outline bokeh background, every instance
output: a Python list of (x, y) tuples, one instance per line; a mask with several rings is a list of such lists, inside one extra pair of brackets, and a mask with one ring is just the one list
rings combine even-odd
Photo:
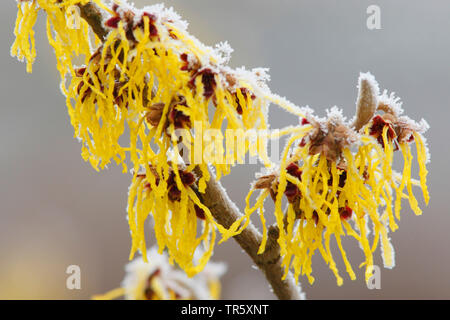
[[(346, 276), (342, 287), (337, 287), (335, 278), (318, 255), (314, 260), (315, 283), (311, 286), (301, 277), (303, 287), (309, 299), (450, 299), (450, 293), (449, 137), (450, 57), (450, 2), (446, 0), (421, 1), (311, 0), (307, 1), (293, 0), (167, 0), (166, 5), (174, 7), (190, 24), (190, 32), (209, 45), (227, 39), (235, 50), (231, 63), (233, 67), (270, 67), (272, 79), (270, 84), (273, 91), (285, 96), (299, 105), (309, 105), (323, 115), (326, 109), (335, 105), (344, 108), (346, 116), (354, 115), (358, 72), (370, 71), (375, 75), (382, 89), (394, 90), (402, 99), (407, 113), (414, 119), (426, 118), (432, 127), (427, 134), (432, 156), (429, 179), (431, 202), (419, 218), (405, 204), (399, 230), (391, 235), (396, 251), (397, 266), (393, 270), (381, 269), (381, 290), (368, 290), (363, 279), (363, 270), (358, 270), (358, 280), (352, 281)], [(63, 97), (59, 90), (59, 78), (55, 66), (55, 57), (46, 40), (43, 15), (39, 18), (36, 30), (38, 56), (32, 76), (25, 73), (25, 66), (9, 56), (16, 10), (15, 0), (1, 2), (0, 22), (0, 299), (85, 299), (118, 286), (123, 277), (130, 247), (130, 239), (125, 212), (127, 192), (130, 177), (115, 166), (98, 174), (80, 157), (80, 144), (74, 139)], [(231, 240), (216, 248), (214, 260), (228, 262), (229, 270), (223, 281), (223, 299), (274, 299), (265, 280), (235, 242)], [(242, 209), (249, 184), (260, 167), (255, 165), (240, 165), (223, 182), (231, 197)], [(72, 264), (81, 266), (82, 290), (66, 290), (66, 267)], [(372, 4), (380, 5), (382, 29), (370, 31), (366, 26), (366, 8)], [(298, 123), (292, 116), (274, 107), (270, 110), (270, 120), (273, 128)], [(346, 245), (351, 260), (356, 267), (363, 259), (362, 252), (354, 242), (348, 241)], [(152, 4), (152, 0), (135, 1), (137, 6)], [(383, 265), (377, 251), (376, 262)], [(418, 199), (423, 202), (417, 189)]]

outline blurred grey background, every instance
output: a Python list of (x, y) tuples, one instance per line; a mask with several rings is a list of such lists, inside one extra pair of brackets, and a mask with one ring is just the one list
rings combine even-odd
[[(273, 91), (285, 96), (299, 105), (309, 105), (323, 116), (325, 109), (335, 105), (344, 108), (346, 116), (352, 116), (355, 108), (356, 85), (359, 72), (372, 71), (382, 87), (395, 92), (402, 98), (407, 113), (414, 119), (426, 118), (432, 127), (427, 134), (432, 156), (429, 179), (431, 201), (421, 217), (416, 217), (405, 203), (399, 230), (391, 235), (396, 252), (396, 266), (393, 270), (381, 269), (381, 290), (368, 290), (363, 279), (363, 270), (358, 270), (358, 280), (352, 281), (345, 275), (343, 287), (337, 287), (334, 276), (318, 255), (314, 259), (315, 284), (311, 286), (304, 277), (300, 279), (309, 299), (450, 299), (449, 166), (449, 130), (450, 62), (450, 2), (446, 0), (421, 1), (311, 0), (307, 1), (293, 0), (179, 0), (166, 2), (190, 22), (190, 32), (210, 45), (227, 39), (235, 50), (231, 63), (233, 67), (270, 67), (272, 79), (270, 85)], [(40, 15), (36, 29), (38, 57), (32, 75), (25, 74), (25, 66), (9, 56), (16, 11), (16, 1), (2, 1), (0, 13), (0, 148), (0, 298), (84, 299), (118, 286), (123, 277), (130, 247), (130, 238), (125, 213), (127, 190), (131, 178), (115, 166), (98, 174), (80, 157), (80, 144), (74, 139), (63, 97), (59, 90), (59, 76), (56, 71), (54, 54), (46, 41), (44, 16)], [(223, 299), (272, 299), (267, 283), (259, 271), (253, 269), (249, 259), (232, 240), (216, 248), (214, 260), (228, 262), (229, 270), (223, 282)], [(245, 194), (259, 166), (243, 165), (235, 168), (234, 173), (222, 180), (232, 197), (242, 209)], [(66, 290), (66, 267), (72, 264), (80, 265), (82, 274), (82, 289)], [(381, 30), (368, 30), (366, 26), (366, 9), (372, 3), (381, 7)], [(298, 123), (294, 117), (273, 106), (270, 113), (272, 128)], [(345, 243), (355, 270), (363, 258), (362, 252), (352, 240)], [(150, 0), (134, 1), (138, 7), (154, 2)], [(382, 266), (378, 249), (375, 261)], [(346, 270), (339, 261), (342, 275)], [(423, 207), (422, 197), (415, 191)]]

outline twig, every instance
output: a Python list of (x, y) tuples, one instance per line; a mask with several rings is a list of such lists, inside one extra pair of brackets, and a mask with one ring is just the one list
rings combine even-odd
[[(265, 275), (272, 288), (274, 293), (279, 299), (286, 300), (297, 300), (302, 298), (299, 288), (295, 283), (294, 279), (290, 271), (285, 280), (282, 280), (284, 269), (281, 265), (280, 249), (277, 241), (279, 232), (277, 227), (271, 226), (268, 232), (268, 240), (265, 252), (259, 255), (257, 253), (263, 237), (251, 222), (249, 226), (238, 235), (234, 236), (234, 238), (250, 257), (253, 261)], [(224, 190), (216, 180), (212, 173), (211, 178), (207, 183), (205, 193), (199, 194), (204, 204), (210, 209), (212, 214), (217, 221), (227, 229), (237, 220), (243, 216), (234, 205)], [(78, 5), (81, 11), (81, 16), (91, 27), (96, 34), (101, 40), (105, 40), (108, 32), (103, 26), (101, 12), (95, 4), (91, 3), (84, 5)], [(195, 171), (197, 175), (201, 176), (201, 170), (197, 167)]]

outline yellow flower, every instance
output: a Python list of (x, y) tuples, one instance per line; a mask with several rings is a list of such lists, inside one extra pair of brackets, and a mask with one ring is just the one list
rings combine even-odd
[[(212, 255), (216, 237), (216, 229), (223, 233), (227, 231), (214, 220), (209, 209), (203, 205), (196, 192), (198, 180), (195, 174), (183, 168), (170, 169), (168, 173), (159, 174), (155, 168), (149, 168), (152, 173), (148, 175), (144, 172), (139, 172), (134, 175), (132, 184), (129, 191), (128, 216), (132, 239), (133, 239), (130, 260), (138, 249), (142, 252), (144, 259), (146, 259), (146, 246), (144, 230), (144, 222), (150, 214), (154, 223), (154, 230), (160, 253), (167, 247), (171, 260), (175, 260), (178, 265), (191, 277), (202, 270)], [(194, 258), (201, 243), (207, 249), (199, 260)], [(202, 227), (200, 233), (198, 227), (200, 223)], [(198, 260), (198, 264), (193, 263)]]
[[(265, 83), (268, 79), (265, 69), (258, 68), (251, 71), (243, 69), (232, 69), (226, 65), (233, 50), (224, 42), (213, 48), (204, 45), (186, 31), (186, 24), (170, 9), (157, 5), (138, 10), (125, 3), (108, 8), (99, 0), (91, 1), (103, 9), (104, 26), (109, 32), (105, 39), (100, 39), (92, 34), (87, 23), (79, 17), (80, 11), (79, 6), (86, 4), (89, 0), (20, 0), (18, 4), (18, 14), (15, 31), (16, 40), (12, 48), (12, 54), (27, 60), (27, 68), (31, 73), (31, 66), (35, 58), (33, 26), (39, 9), (47, 13), (47, 33), (49, 42), (54, 48), (62, 80), (61, 87), (67, 98), (67, 104), (76, 135), (83, 143), (82, 158), (90, 161), (94, 168), (103, 168), (113, 159), (125, 166), (125, 152), (129, 151), (135, 169), (142, 165), (151, 150), (142, 150), (138, 145), (153, 141), (162, 154), (173, 140), (174, 130), (181, 128), (190, 129), (195, 122), (201, 122), (201, 129), (221, 129), (224, 122), (229, 129), (267, 129), (267, 107), (273, 102), (288, 110), (299, 113), (295, 106), (283, 98), (271, 93)], [(229, 172), (230, 167), (241, 155), (235, 155), (233, 163), (215, 164), (218, 177)], [(118, 140), (124, 133), (125, 126), (129, 126), (131, 138), (128, 147), (122, 147)], [(85, 66), (75, 67), (74, 59), (84, 56)], [(158, 118), (150, 117), (155, 104), (160, 106)], [(192, 143), (187, 137), (182, 143), (192, 150)], [(215, 105), (211, 122), (208, 108), (210, 104)], [(206, 177), (206, 163), (200, 163)], [(244, 152), (250, 150), (247, 142)], [(68, 89), (66, 78), (70, 76)]]
[[(247, 203), (255, 190), (262, 189), (254, 208), (248, 204), (246, 210), (247, 215), (257, 210), (263, 215), (263, 202), (270, 194), (275, 202), (275, 216), (280, 232), (279, 242), (286, 272), (292, 266), (296, 276), (305, 275), (313, 282), (311, 260), (317, 249), (337, 278), (338, 286), (343, 282), (336, 266), (330, 247), (331, 236), (335, 238), (350, 278), (355, 280), (355, 274), (342, 245), (341, 238), (347, 235), (357, 240), (365, 253), (365, 260), (360, 266), (366, 265), (366, 281), (372, 276), (373, 254), (380, 242), (385, 267), (390, 268), (394, 267), (394, 252), (388, 234), (389, 230), (395, 231), (398, 227), (397, 222), (400, 218), (400, 207), (402, 197), (408, 199), (412, 210), (418, 215), (422, 213), (412, 190), (412, 185), (421, 186), (426, 205), (429, 200), (426, 182), (428, 154), (422, 133), (428, 129), (426, 122), (416, 123), (405, 116), (401, 116), (401, 103), (394, 97), (386, 94), (378, 95), (378, 85), (370, 74), (362, 74), (359, 82), (370, 86), (375, 103), (373, 111), (377, 110), (382, 114), (372, 114), (367, 124), (358, 131), (351, 122), (347, 122), (337, 108), (331, 108), (326, 118), (320, 119), (312, 115), (311, 110), (305, 109), (305, 115), (299, 128), (291, 129), (292, 135), (284, 151), (281, 163), (278, 169), (260, 177), (249, 194)], [(416, 144), (420, 181), (411, 178), (412, 155), (410, 145), (414, 140)], [(404, 168), (401, 174), (392, 169), (394, 150), (400, 150), (404, 160)], [(369, 221), (373, 228), (373, 238), (369, 238)], [(260, 252), (265, 251), (263, 242)], [(287, 203), (287, 208), (283, 209), (283, 203)]]
[[(160, 252), (168, 247), (169, 256), (191, 275), (200, 271), (211, 256), (217, 230), (227, 239), (241, 231), (235, 226), (229, 231), (215, 223), (208, 209), (202, 205), (199, 196), (205, 189), (209, 178), (208, 163), (214, 165), (217, 178), (229, 173), (232, 165), (242, 160), (246, 153), (258, 154), (267, 164), (266, 145), (262, 141), (257, 148), (248, 141), (238, 151), (233, 148), (215, 150), (219, 157), (227, 156), (227, 161), (212, 161), (203, 157), (215, 142), (211, 141), (195, 145), (194, 140), (202, 137), (202, 132), (216, 129), (218, 142), (223, 140), (222, 128), (246, 131), (267, 128), (267, 110), (270, 103), (274, 103), (289, 111), (299, 114), (298, 108), (283, 98), (271, 93), (266, 84), (268, 77), (265, 69), (233, 69), (227, 66), (232, 49), (224, 42), (214, 48), (206, 46), (186, 31), (187, 24), (171, 9), (156, 5), (139, 10), (125, 3), (115, 3), (109, 8), (99, 0), (90, 1), (101, 9), (102, 26), (107, 32), (99, 37), (93, 33), (86, 21), (79, 18), (81, 6), (88, 4), (89, 0), (31, 0), (18, 2), (19, 10), (15, 32), (17, 38), (12, 49), (13, 55), (26, 59), (29, 72), (35, 57), (33, 28), (39, 9), (47, 14), (47, 33), (49, 42), (54, 48), (61, 77), (61, 89), (64, 94), (75, 135), (82, 143), (82, 157), (97, 170), (105, 168), (112, 160), (122, 165), (125, 173), (129, 159), (134, 173), (128, 203), (128, 214), (132, 240), (131, 258), (138, 249), (145, 255), (144, 222), (150, 214), (153, 218)], [(196, 166), (202, 171), (201, 176), (195, 179), (194, 186), (184, 184), (178, 168), (183, 168), (183, 174), (191, 173)], [(208, 249), (195, 267), (192, 258), (200, 243), (207, 243)], [(203, 232), (197, 237), (197, 211), (204, 211)], [(179, 197), (174, 201), (167, 192), (168, 180), (178, 189)], [(84, 58), (84, 65), (77, 67), (74, 62)], [(188, 150), (190, 158), (181, 159), (184, 150)]]
[(21, 61), (26, 60), (27, 64), (27, 72), (32, 73), (32, 65), (36, 57), (35, 43), (33, 27), (36, 22), (38, 11), (37, 1), (18, 1), (18, 12), (14, 32), (16, 39), (11, 48), (11, 55), (17, 57)]
[(190, 278), (181, 270), (169, 263), (169, 259), (166, 253), (158, 254), (156, 248), (152, 248), (148, 253), (148, 257), (145, 258), (151, 263), (146, 263), (139, 257), (125, 266), (126, 274), (121, 287), (113, 290), (105, 294), (94, 296), (94, 299), (114, 299), (123, 296), (129, 300), (202, 300), (219, 299), (221, 290), (220, 277), (226, 272), (226, 266), (221, 263), (209, 262), (203, 271), (192, 278)]

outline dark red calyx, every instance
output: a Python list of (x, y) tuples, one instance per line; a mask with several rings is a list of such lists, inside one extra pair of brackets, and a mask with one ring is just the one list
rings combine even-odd
[(147, 285), (144, 292), (146, 299), (151, 300), (153, 300), (155, 295), (155, 291), (153, 290), (151, 286), (152, 284), (152, 280), (156, 277), (160, 275), (161, 271), (160, 269), (156, 269), (148, 278), (147, 281)]
[(180, 177), (183, 184), (183, 185), (187, 186), (191, 186), (192, 185), (196, 182), (196, 178), (194, 174), (192, 172), (188, 172), (182, 171), (180, 173)]
[(171, 201), (180, 201), (181, 199), (181, 192), (177, 187), (176, 185), (170, 185), (172, 186), (168, 187), (168, 196)]
[(297, 186), (294, 184), (290, 182), (288, 182), (285, 190), (284, 193), (290, 203), (294, 202), (296, 198), (300, 193), (300, 192)]
[(319, 221), (319, 217), (317, 212), (315, 211), (314, 210), (312, 217), (316, 225), (317, 225)]
[(183, 64), (181, 68), (179, 68), (183, 71), (189, 71), (189, 67), (188, 54), (184, 53), (183, 52), (180, 56), (180, 58), (183, 62)]
[[(341, 188), (343, 188), (345, 185), (347, 178), (347, 173), (344, 169), (340, 175), (339, 174), (339, 179), (338, 186)], [(328, 186), (332, 186), (333, 182), (333, 178), (331, 175), (328, 181)]]
[(181, 111), (177, 110), (175, 106), (174, 108), (172, 108), (169, 114), (169, 121), (174, 124), (175, 129), (179, 129), (187, 127), (190, 128), (191, 124), (190, 117), (186, 115)]
[(350, 207), (346, 206), (339, 209), (339, 212), (341, 219), (346, 220), (350, 219), (352, 216), (353, 211)]
[[(249, 95), (252, 100), (256, 99), (256, 95), (254, 94), (248, 89), (244, 87), (239, 88), (239, 89), (241, 93), (244, 97), (246, 99)], [(237, 93), (238, 92), (234, 93), (235, 100), (237, 105), (236, 110), (240, 116), (243, 112), (242, 104), (241, 106), (240, 100)]]
[(299, 147), (305, 147), (307, 143), (307, 142), (306, 138), (302, 138), (301, 142), (299, 143)]
[(206, 218), (205, 213), (203, 209), (196, 205), (194, 205), (195, 212), (197, 217), (202, 220), (205, 220)]
[[(175, 178), (175, 173), (171, 172), (168, 179), (167, 180), (168, 196), (171, 201), (180, 201), (181, 199), (181, 191), (178, 189)], [(185, 187), (188, 187), (192, 185), (196, 182), (196, 178), (194, 174), (190, 172), (183, 171), (179, 171), (180, 178), (182, 182)]]
[(190, 83), (189, 81), (190, 86), (195, 88), (195, 81), (198, 76), (202, 76), (202, 82), (204, 89), (203, 96), (208, 99), (212, 96), (213, 96), (216, 85), (215, 76), (215, 74), (211, 69), (207, 68), (196, 72), (191, 78)]
[(286, 167), (286, 171), (291, 175), (298, 178), (300, 180), (301, 180), (302, 170), (300, 170), (300, 167), (295, 163), (291, 163)]
[(86, 67), (81, 67), (76, 69), (75, 70), (75, 75), (78, 77), (82, 77), (86, 71)]
[(106, 26), (110, 28), (117, 28), (119, 23), (121, 19), (120, 16), (115, 16), (113, 17), (112, 17), (107, 20), (106, 19), (105, 26)]
[(155, 23), (157, 19), (155, 15), (145, 12), (143, 14), (141, 23), (138, 26), (142, 27), (143, 29), (144, 25), (144, 17), (148, 17), (149, 21), (149, 29), (150, 37), (154, 37), (158, 35), (158, 30), (155, 24)]
[(388, 125), (387, 137), (389, 141), (392, 141), (396, 136), (396, 134), (392, 124), (390, 121), (386, 121), (382, 116), (378, 115), (376, 115), (372, 120), (372, 125), (369, 132), (370, 135), (375, 137), (380, 145), (384, 148), (383, 131), (386, 125), (387, 127)]

